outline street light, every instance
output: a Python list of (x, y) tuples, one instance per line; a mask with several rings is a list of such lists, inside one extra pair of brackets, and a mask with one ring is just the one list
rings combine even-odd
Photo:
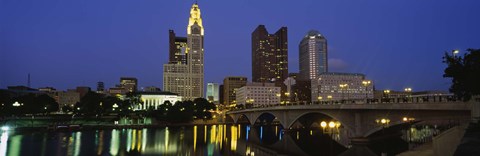
[(408, 124), (408, 128), (404, 131), (406, 131), (405, 141), (406, 139), (410, 145), (411, 140), (412, 136), (411, 138), (412, 132), (410, 132), (411, 125), (415, 122), (415, 118), (411, 117), (404, 117), (402, 118), (403, 122), (404, 122)]
[(459, 52), (459, 50), (452, 50), (452, 53), (455, 58), (456, 54), (460, 53)]
[(390, 119), (386, 118), (380, 118), (382, 119), (377, 119), (375, 120), (377, 124), (382, 126), (383, 128), (388, 127), (389, 123), (390, 123)]
[(388, 101), (389, 103), (389, 98), (390, 90), (384, 90), (384, 92), (383, 90), (384, 96)]
[(404, 90), (407, 94), (407, 98), (409, 98), (407, 100), (411, 101), (411, 99), (412, 95), (411, 97), (412, 88), (408, 87), (409, 88), (405, 88)]
[[(337, 121), (331, 121), (327, 123), (327, 121), (321, 121), (320, 125), (323, 131), (321, 132), (329, 134), (334, 138), (331, 138), (337, 140), (341, 138), (338, 136), (339, 132), (339, 128), (341, 125), (341, 123)], [(328, 128), (328, 130), (325, 129)]]
[[(348, 87), (348, 84), (341, 84), (339, 85), (341, 89), (341, 90), (344, 90), (344, 88)], [(343, 91), (342, 92), (342, 102), (344, 99), (344, 91)]]
[(367, 88), (371, 83), (371, 81), (369, 80), (365, 80), (363, 81), (362, 82), (362, 83), (365, 87), (365, 95), (366, 103), (368, 98), (367, 96), (367, 92), (368, 92)]

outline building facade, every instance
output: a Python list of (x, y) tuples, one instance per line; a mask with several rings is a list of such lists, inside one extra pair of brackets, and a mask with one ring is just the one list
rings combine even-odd
[(80, 102), (81, 97), (80, 93), (73, 89), (70, 89), (64, 92), (63, 91), (59, 92), (58, 93), (58, 103), (60, 107), (61, 108), (65, 106), (71, 107), (73, 108), (76, 103)]
[(207, 83), (207, 92), (206, 94), (207, 100), (215, 104), (218, 104), (219, 102), (219, 91), (220, 93), (219, 84), (217, 83)]
[(276, 87), (274, 83), (258, 83), (252, 82), (254, 83), (247, 83), (247, 85), (242, 87), (237, 90), (236, 95), (236, 99), (238, 104), (244, 104), (242, 105), (248, 104), (246, 105), (250, 104), (254, 107), (258, 107), (264, 105), (273, 105), (280, 104), (280, 95), (281, 91), (280, 87)]
[(327, 101), (350, 100), (356, 100), (360, 99), (373, 98), (373, 82), (365, 79), (365, 75), (361, 74), (353, 73), (321, 73), (316, 80), (311, 80), (311, 89), (312, 91), (311, 96), (312, 102), (319, 101)]
[(229, 106), (233, 106), (231, 105), (237, 104), (236, 97), (236, 93), (238, 89), (246, 85), (247, 81), (247, 78), (245, 77), (227, 77), (224, 79), (223, 86), (223, 94), (224, 98), (223, 104)]
[(300, 62), (299, 71), (300, 69), (299, 76), (300, 80), (309, 80), (316, 79), (319, 74), (326, 72), (328, 72), (327, 46), (327, 41), (325, 37), (316, 30), (310, 30), (304, 37), (301, 41), (299, 45), (299, 64)]
[[(169, 64), (164, 64), (164, 73), (163, 90), (179, 94), (181, 96), (186, 100), (192, 100), (200, 97), (204, 97), (204, 30), (202, 22), (201, 13), (197, 3), (192, 5), (190, 12), (189, 22), (187, 28), (186, 46), (184, 54), (181, 51), (185, 44), (182, 38), (177, 38), (174, 33), (170, 30), (170, 51)], [(174, 37), (174, 46), (172, 46), (172, 36)], [(182, 58), (186, 58), (184, 62)], [(178, 44), (175, 42), (178, 41)]]
[(174, 30), (169, 30), (169, 64), (187, 64), (186, 50), (187, 48), (187, 38), (185, 37), (179, 37), (175, 34)]
[(264, 25), (259, 25), (252, 33), (252, 82), (273, 82), (277, 86), (282, 88), (282, 93), (285, 93), (286, 88), (283, 82), (288, 76), (288, 50), (287, 27), (283, 27), (278, 30), (275, 34), (269, 34), (267, 30)]
[(136, 92), (137, 90), (138, 84), (138, 80), (136, 78), (132, 77), (121, 77), (120, 80), (120, 86), (126, 90), (126, 92)]
[(182, 97), (181, 97), (176, 94), (168, 92), (139, 92), (140, 98), (142, 102), (134, 107), (133, 110), (136, 111), (141, 110), (154, 109), (154, 110), (158, 109), (159, 106), (164, 104), (167, 100), (168, 101), (173, 105), (178, 101), (182, 101)]

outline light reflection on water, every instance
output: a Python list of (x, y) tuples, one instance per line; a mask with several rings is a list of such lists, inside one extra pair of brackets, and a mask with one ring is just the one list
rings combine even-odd
[[(283, 132), (282, 126), (267, 126), (225, 125), (217, 125), (203, 126), (170, 127), (146, 129), (124, 129), (102, 130), (90, 130), (74, 132), (55, 132), (15, 134), (16, 133), (3, 132), (0, 141), (0, 155), (97, 155), (203, 155), (247, 155), (259, 150), (273, 149), (276, 145), (283, 145), (283, 143), (278, 143), (283, 139), (287, 138), (286, 142), (295, 144), (294, 138), (299, 136), (292, 137)], [(264, 145), (273, 146), (268, 148), (260, 147)], [(275, 151), (269, 151), (266, 153), (275, 153)], [(288, 145), (289, 148), (296, 145)], [(280, 147), (283, 151), (286, 147)], [(296, 155), (304, 155), (302, 154), (293, 154)]]

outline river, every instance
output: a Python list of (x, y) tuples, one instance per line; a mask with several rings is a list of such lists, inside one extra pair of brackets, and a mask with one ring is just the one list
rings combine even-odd
[(225, 155), (275, 155), (279, 154), (288, 155), (337, 155), (347, 149), (335, 141), (333, 135), (328, 133), (322, 134), (322, 130), (313, 130), (285, 131), (279, 126), (260, 126), (238, 125), (203, 125), (201, 126), (191, 126), (137, 129), (114, 129), (61, 132), (35, 132), (31, 133), (21, 132), (17, 132), (10, 130), (6, 131), (2, 131), (0, 143), (0, 155), (7, 155), (11, 156), (24, 155), (50, 156), (55, 155), (132, 155), (212, 155), (216, 156)]

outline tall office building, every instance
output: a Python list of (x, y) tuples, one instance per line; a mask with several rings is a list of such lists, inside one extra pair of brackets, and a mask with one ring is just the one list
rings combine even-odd
[[(170, 52), (169, 63), (164, 65), (164, 73), (163, 90), (179, 94), (181, 96), (186, 100), (192, 100), (199, 97), (204, 97), (204, 43), (203, 45), (204, 37), (204, 30), (202, 22), (201, 13), (197, 3), (196, 3), (191, 6), (189, 21), (187, 28), (186, 48), (182, 47), (185, 46), (184, 39), (180, 37), (176, 37), (174, 32), (170, 29)], [(180, 50), (185, 49), (185, 54)], [(183, 58), (187, 58), (184, 61)], [(173, 45), (172, 42), (172, 37), (173, 39)]]
[(175, 30), (169, 30), (169, 63), (172, 64), (187, 64), (186, 50), (187, 48), (187, 38), (185, 37), (177, 37), (174, 31)]
[(213, 104), (218, 104), (219, 102), (219, 84), (217, 83), (207, 83), (207, 89), (206, 96), (207, 100), (210, 100), (208, 101), (215, 103)]
[(316, 79), (320, 73), (328, 72), (327, 46), (327, 41), (325, 37), (316, 30), (312, 30), (307, 33), (302, 40), (299, 45), (299, 54), (300, 72), (299, 76), (300, 80), (309, 80)]
[(127, 93), (128, 92), (135, 92), (137, 91), (138, 81), (136, 78), (132, 77), (121, 77), (120, 80), (120, 84), (121, 88), (125, 89)]
[(227, 77), (224, 79), (223, 86), (223, 97), (224, 95), (223, 101), (224, 99), (223, 104), (225, 105), (229, 105), (236, 104), (236, 91), (247, 84), (247, 78), (245, 77)]
[(284, 94), (287, 89), (283, 83), (288, 76), (288, 50), (287, 27), (283, 27), (278, 30), (275, 34), (269, 34), (267, 30), (264, 25), (259, 25), (252, 33), (252, 82), (273, 82), (276, 86), (281, 87), (282, 95), (284, 101), (285, 97)]

